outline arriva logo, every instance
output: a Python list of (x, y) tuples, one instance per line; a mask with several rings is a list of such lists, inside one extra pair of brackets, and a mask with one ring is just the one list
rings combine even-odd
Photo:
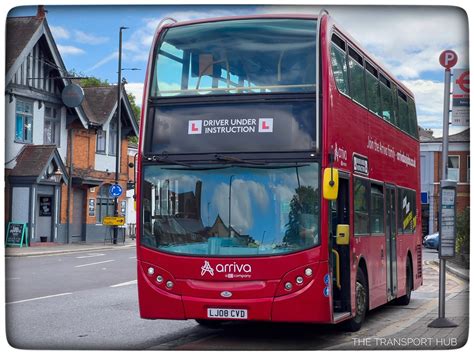
[[(252, 272), (252, 268), (250, 264), (239, 264), (235, 262), (226, 264), (217, 264), (214, 269), (210, 264), (209, 261), (204, 261), (204, 265), (201, 268), (201, 276), (203, 276), (207, 273), (214, 277), (214, 272), (221, 273), (226, 273), (225, 277), (232, 278), (237, 277), (241, 277), (240, 273), (248, 274)], [(246, 277), (250, 277), (249, 275)]]
[(201, 276), (204, 276), (207, 272), (212, 276), (214, 276), (214, 269), (213, 269), (208, 261), (205, 261), (203, 266), (201, 268)]

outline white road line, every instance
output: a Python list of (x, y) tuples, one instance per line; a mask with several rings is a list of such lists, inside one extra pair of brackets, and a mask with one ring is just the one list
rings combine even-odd
[(48, 296), (40, 297), (29, 299), (17, 301), (11, 302), (7, 302), (6, 305), (16, 304), (21, 303), (33, 301), (45, 299), (57, 297), (69, 295), (73, 294), (71, 293), (63, 293), (61, 294), (52, 295)]
[(107, 263), (115, 261), (116, 260), (108, 260), (104, 261), (93, 263), (86, 264), (80, 265), (75, 266), (75, 268), (77, 268), (89, 266), (96, 265), (100, 264)]
[(135, 256), (131, 256), (133, 257), (129, 257), (129, 259), (136, 259), (138, 257)]
[(120, 287), (125, 286), (133, 285), (137, 283), (137, 280), (131, 280), (133, 281), (125, 282), (123, 283), (110, 286), (112, 288)]
[(106, 255), (102, 253), (101, 253), (98, 253), (94, 254), (90, 254), (82, 256), (75, 257), (78, 259), (90, 258), (102, 256)]

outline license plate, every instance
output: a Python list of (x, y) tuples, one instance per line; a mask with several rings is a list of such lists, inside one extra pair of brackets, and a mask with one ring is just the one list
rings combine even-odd
[(248, 317), (247, 310), (245, 309), (232, 309), (212, 308), (208, 308), (207, 310), (207, 314), (208, 318), (229, 319), (247, 319)]

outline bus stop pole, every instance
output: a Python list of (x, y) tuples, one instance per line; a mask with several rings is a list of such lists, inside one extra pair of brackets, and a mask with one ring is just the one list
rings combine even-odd
[[(449, 117), (451, 73), (451, 69), (447, 68), (445, 69), (444, 92), (443, 127), (442, 154), (442, 180), (447, 180), (448, 162), (449, 127)], [(458, 325), (445, 318), (446, 272), (446, 258), (439, 256), (439, 299), (438, 318), (428, 324), (428, 327), (438, 328), (455, 327)], [(442, 237), (441, 232), (441, 185), (440, 183), (438, 203), (439, 204), (438, 225), (438, 230), (440, 234), (439, 239), (439, 249), (441, 249), (441, 241)]]

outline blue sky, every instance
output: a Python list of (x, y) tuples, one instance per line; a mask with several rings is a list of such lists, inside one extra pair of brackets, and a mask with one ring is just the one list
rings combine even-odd
[[(455, 68), (466, 68), (468, 64), (468, 38), (467, 17), (463, 10), (453, 7), (333, 6), (327, 8), (332, 16), (385, 67), (408, 86), (415, 94), (420, 125), (426, 128), (432, 128), (438, 136), (441, 130), (443, 91), (443, 71), (438, 62), (439, 53), (445, 49), (453, 49), (458, 53), (459, 61)], [(123, 68), (139, 68), (141, 71), (123, 71), (128, 83), (127, 90), (135, 95), (140, 103), (149, 49), (156, 25), (163, 17), (170, 16), (180, 20), (259, 13), (319, 13), (319, 6), (227, 6), (219, 5), (193, 6), (189, 5), (175, 6), (158, 5), (154, 6), (52, 6), (45, 6), (48, 11), (47, 19), (67, 68), (88, 75), (100, 77), (114, 84), (117, 80), (118, 27), (125, 26), (130, 28), (124, 32)], [(8, 16), (35, 15), (35, 6), (14, 8)], [(450, 133), (462, 130), (452, 126)]]

